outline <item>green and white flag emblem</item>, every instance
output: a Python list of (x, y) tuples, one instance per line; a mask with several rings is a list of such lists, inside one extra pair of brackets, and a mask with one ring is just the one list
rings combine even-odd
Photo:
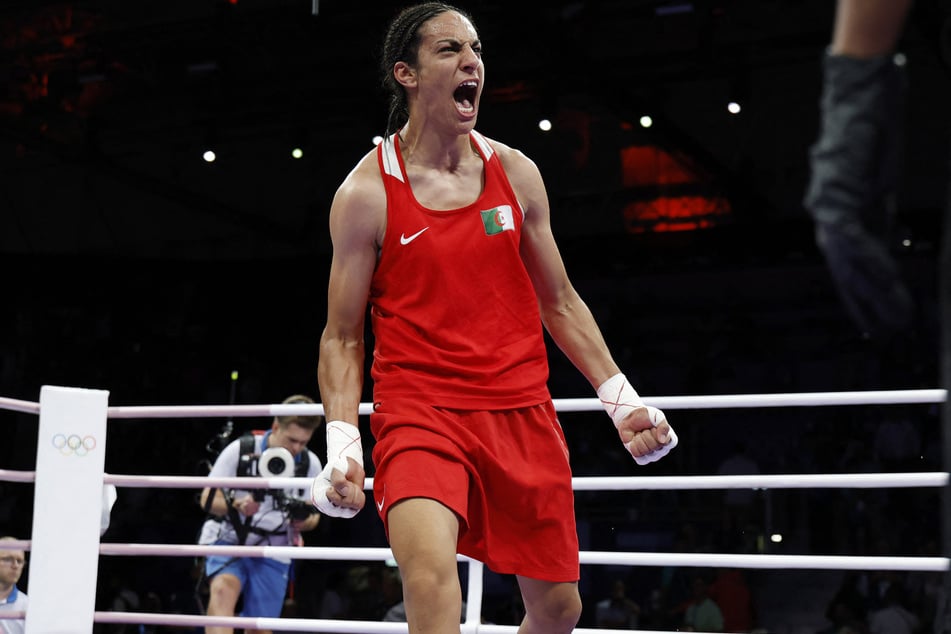
[(487, 235), (495, 235), (507, 230), (514, 231), (515, 227), (512, 207), (509, 205), (502, 205), (492, 209), (480, 211), (486, 234)]

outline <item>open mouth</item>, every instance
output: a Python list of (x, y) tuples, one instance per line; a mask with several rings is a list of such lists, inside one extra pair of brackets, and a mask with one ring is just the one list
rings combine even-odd
[(472, 114), (475, 110), (475, 101), (477, 97), (478, 87), (478, 83), (474, 80), (469, 80), (460, 84), (453, 93), (453, 97), (459, 110), (466, 114)]

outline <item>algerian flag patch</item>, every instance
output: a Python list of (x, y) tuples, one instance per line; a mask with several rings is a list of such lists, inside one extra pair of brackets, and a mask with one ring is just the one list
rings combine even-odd
[(515, 226), (512, 207), (509, 205), (502, 205), (492, 209), (480, 211), (485, 230), (487, 236), (495, 235), (507, 230), (515, 231)]

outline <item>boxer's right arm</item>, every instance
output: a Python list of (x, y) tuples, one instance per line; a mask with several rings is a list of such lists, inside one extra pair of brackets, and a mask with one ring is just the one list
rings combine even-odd
[(373, 151), (366, 155), (337, 191), (330, 209), (330, 232), (333, 250), (328, 287), (328, 306), (327, 321), (321, 337), (318, 370), (319, 390), (327, 421), (328, 457), (325, 467), (315, 480), (312, 495), (315, 506), (327, 515), (354, 515), (366, 503), (363, 488), (365, 478), (358, 426), (359, 405), (362, 392), (365, 357), (364, 327), (370, 284), (385, 223), (385, 194)]

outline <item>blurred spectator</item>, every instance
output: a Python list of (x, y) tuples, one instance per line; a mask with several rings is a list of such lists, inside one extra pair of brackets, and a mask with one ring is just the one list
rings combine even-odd
[(635, 601), (627, 596), (626, 584), (622, 579), (616, 579), (612, 585), (611, 595), (596, 604), (596, 626), (601, 627), (619, 629), (637, 629), (641, 607)]
[[(108, 611), (117, 612), (139, 612), (141, 605), (141, 601), (138, 593), (121, 579), (112, 579), (117, 585), (109, 605)], [(136, 627), (128, 624), (114, 624), (109, 626), (108, 632), (111, 634), (130, 634), (136, 631)]]
[[(17, 587), (27, 562), (25, 552), (21, 550), (1, 550), (0, 555), (0, 612), (24, 612), (28, 610), (29, 601), (27, 595)], [(25, 619), (5, 619), (0, 621), (0, 630), (6, 634), (25, 634)], [(2, 536), (0, 540), (5, 541), (17, 541), (13, 536)]]
[[(677, 565), (668, 565), (661, 568), (660, 575), (660, 585), (662, 604), (669, 606), (675, 605), (691, 597), (691, 591), (689, 570)], [(686, 523), (679, 528), (670, 552), (681, 553), (692, 553), (701, 552), (698, 546), (697, 527), (690, 523)]]
[(827, 606), (825, 615), (831, 624), (825, 629), (820, 631), (820, 634), (844, 634), (850, 632), (860, 632), (864, 630), (865, 619), (867, 612), (867, 594), (865, 588), (867, 578), (862, 573), (850, 571), (845, 573), (837, 590)]
[(692, 580), (693, 595), (684, 608), (683, 628), (688, 631), (709, 632), (724, 632), (724, 621), (722, 611), (715, 601), (709, 596), (707, 579), (701, 574), (696, 574)]
[(721, 568), (708, 588), (709, 597), (719, 606), (723, 617), (723, 632), (750, 632), (754, 625), (754, 613), (752, 597), (746, 576), (745, 571), (732, 568)]
[(920, 618), (906, 607), (906, 594), (904, 584), (900, 581), (896, 580), (889, 585), (884, 595), (883, 607), (874, 611), (869, 615), (868, 624), (868, 630), (870, 634), (912, 634), (918, 631), (921, 623)]
[[(402, 584), (399, 570), (395, 565), (395, 560), (392, 565), (388, 563), (387, 568), (382, 571), (382, 595), (385, 604), (390, 606), (382, 618), (384, 622), (407, 622), (405, 605), (402, 599)], [(467, 607), (467, 603), (463, 600), (461, 608), (460, 623), (465, 622)]]
[[(939, 614), (939, 606), (945, 606), (945, 573), (934, 571), (913, 571), (906, 573), (905, 584), (909, 606), (922, 620), (922, 631), (936, 631), (935, 624)], [(941, 552), (935, 539), (929, 539), (921, 544), (915, 554), (922, 556), (935, 556)]]
[(338, 569), (331, 572), (328, 578), (324, 592), (321, 601), (318, 613), (319, 618), (324, 619), (341, 619), (345, 618), (349, 608), (349, 602), (345, 590), (345, 583), (344, 572)]
[(907, 414), (897, 412), (891, 415), (884, 415), (876, 428), (874, 444), (874, 450), (882, 471), (887, 472), (905, 472), (913, 470), (920, 463), (922, 447), (920, 430)]
[[(755, 505), (758, 493), (750, 488), (726, 489), (723, 500), (722, 513), (722, 528), (725, 549), (752, 552), (755, 548), (756, 539), (761, 527), (754, 519)], [(732, 453), (721, 462), (717, 470), (717, 475), (758, 475), (760, 471), (759, 465), (749, 453), (747, 444), (742, 440), (737, 440)]]

